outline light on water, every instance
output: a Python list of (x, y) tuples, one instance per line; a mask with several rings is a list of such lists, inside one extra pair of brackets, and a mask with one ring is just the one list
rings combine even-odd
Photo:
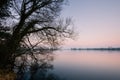
[(60, 76), (65, 77), (67, 78), (65, 79), (72, 80), (79, 80), (84, 79), (86, 80), (87, 78), (92, 79), (99, 80), (97, 79), (101, 80), (105, 79), (114, 80), (120, 80), (120, 52), (114, 51), (109, 52), (111, 51), (58, 51), (54, 52), (55, 54), (55, 60), (53, 62), (54, 68), (54, 72)]
[[(38, 80), (120, 80), (120, 52), (118, 51), (105, 51), (83, 50), (57, 50), (52, 53), (48, 53), (41, 55), (43, 54), (33, 54), (35, 55), (33, 56), (37, 58), (37, 61), (33, 58), (28, 55), (23, 55), (23, 57), (19, 58), (18, 57), (17, 65), (21, 65), (21, 66), (15, 69), (18, 77), (19, 78), (18, 80)], [(25, 61), (24, 59), (26, 59), (27, 63), (24, 63)], [(23, 62), (22, 61), (23, 58)], [(25, 57), (27, 58), (24, 58)]]

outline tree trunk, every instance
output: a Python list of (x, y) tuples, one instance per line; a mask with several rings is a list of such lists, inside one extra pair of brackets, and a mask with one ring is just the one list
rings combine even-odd
[[(8, 47), (6, 45), (3, 45), (2, 47), (0, 47), (0, 67), (1, 69), (8, 69), (8, 70), (11, 70), (14, 63), (12, 59), (12, 57), (11, 57), (12, 55), (10, 55)], [(11, 59), (10, 59), (11, 58)], [(13, 63), (12, 62), (13, 62)], [(12, 64), (11, 64), (12, 63)]]
[(16, 54), (16, 51), (19, 46), (20, 40), (18, 36), (16, 37), (10, 39), (12, 40), (7, 41), (4, 45), (0, 45), (0, 67), (1, 69), (5, 69), (12, 70), (14, 66), (15, 58), (14, 54)]

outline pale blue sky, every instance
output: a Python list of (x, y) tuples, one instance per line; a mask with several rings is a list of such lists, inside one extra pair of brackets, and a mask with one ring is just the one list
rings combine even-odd
[(73, 22), (77, 32), (79, 33), (79, 35), (75, 41), (69, 40), (69, 42), (67, 41), (65, 46), (70, 47), (107, 47), (112, 46), (116, 47), (120, 46), (120, 0), (69, 0), (69, 1), (68, 5), (64, 6), (62, 11), (61, 14), (62, 17), (71, 17), (73, 20)]

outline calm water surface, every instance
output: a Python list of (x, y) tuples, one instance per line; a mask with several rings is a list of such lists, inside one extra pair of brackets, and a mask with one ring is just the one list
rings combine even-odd
[[(54, 53), (41, 55), (39, 54), (35, 54), (35, 56), (39, 59), (37, 63), (36, 64), (32, 61), (34, 60), (28, 56), (28, 62), (26, 63), (31, 63), (33, 64), (17, 71), (18, 77), (18, 79), (16, 80), (120, 80), (120, 51), (95, 51), (89, 50), (91, 51), (79, 50), (59, 50), (57, 51), (52, 52)], [(25, 62), (24, 60), (23, 58), (23, 62)], [(23, 69), (23, 73), (22, 71)]]
[(74, 51), (68, 50), (62, 50), (60, 51), (55, 51), (54, 54), (54, 58), (55, 58), (53, 62), (53, 66), (54, 66), (53, 72), (59, 76), (64, 78), (66, 80), (120, 80), (120, 52), (118, 51), (76, 51), (72, 50)]

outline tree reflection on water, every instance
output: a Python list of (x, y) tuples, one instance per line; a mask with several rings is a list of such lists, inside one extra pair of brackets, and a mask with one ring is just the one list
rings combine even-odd
[(43, 54), (40, 54), (36, 52), (37, 53), (31, 54), (33, 55), (29, 54), (26, 54), (16, 58), (16, 60), (14, 70), (17, 75), (17, 79), (15, 80), (61, 80), (58, 76), (51, 72), (53, 68), (53, 65), (51, 63), (54, 59), (54, 54), (51, 52), (47, 52)]

